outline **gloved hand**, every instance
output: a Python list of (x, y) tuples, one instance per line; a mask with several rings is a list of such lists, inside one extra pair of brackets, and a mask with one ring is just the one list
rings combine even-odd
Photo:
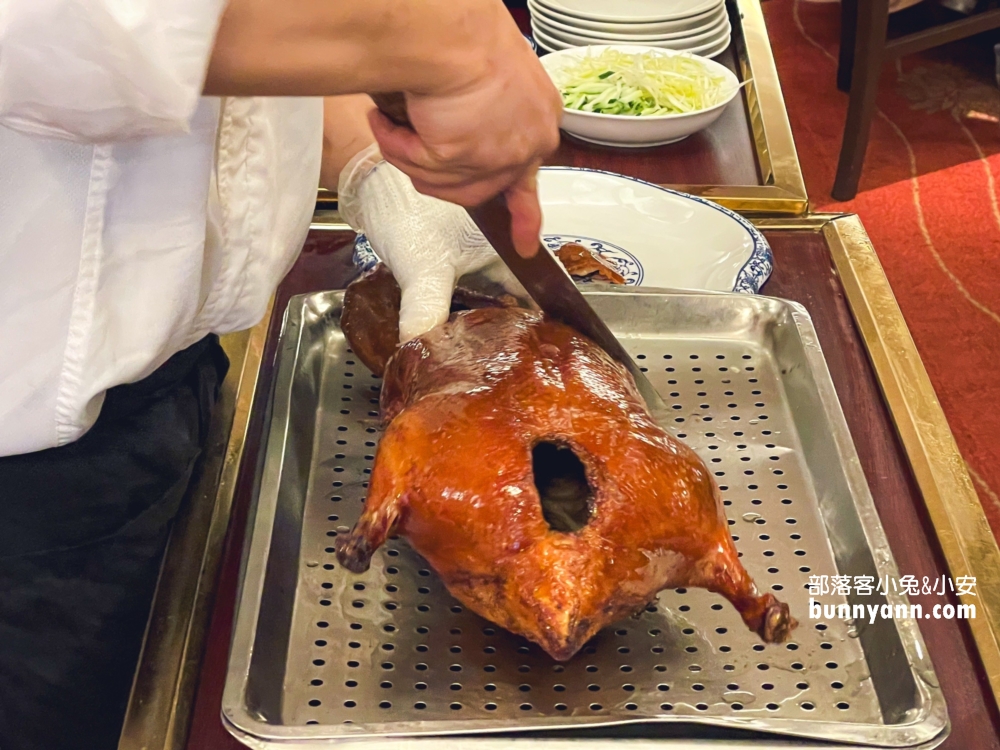
[(407, 176), (382, 159), (376, 143), (355, 155), (341, 172), (338, 188), (338, 203), (341, 216), (352, 228), (365, 234), (379, 258), (392, 272), (401, 289), (400, 344), (420, 335), (448, 319), (452, 295), (459, 278), (474, 272), (502, 286), (507, 292), (523, 298), (525, 292), (471, 220), (466, 210), (456, 205), (418, 193)]

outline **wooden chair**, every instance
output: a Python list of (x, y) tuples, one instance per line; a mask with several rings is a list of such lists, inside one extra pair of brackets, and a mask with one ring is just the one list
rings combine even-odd
[(876, 96), (882, 65), (885, 61), (931, 48), (1000, 27), (1000, 9), (989, 10), (964, 18), (887, 40), (888, 12), (889, 0), (841, 0), (841, 40), (837, 78), (838, 89), (851, 93), (838, 167), (832, 195), (836, 200), (850, 200), (856, 195), (869, 138), (871, 122), (876, 109)]

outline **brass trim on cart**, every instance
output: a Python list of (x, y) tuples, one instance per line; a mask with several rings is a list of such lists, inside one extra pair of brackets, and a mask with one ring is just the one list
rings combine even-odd
[(963, 604), (976, 605), (976, 617), (967, 620), (998, 707), (1000, 703), (1000, 549), (992, 532), (966, 466), (880, 262), (859, 218), (855, 214), (833, 217), (822, 228), (853, 315), (861, 333), (953, 579), (962, 576), (975, 576), (977, 595), (960, 597)]
[(336, 211), (338, 206), (337, 193), (333, 191), (323, 188), (319, 188), (317, 196), (316, 209), (317, 212)]
[(332, 209), (317, 210), (314, 214), (310, 229), (322, 231), (353, 231), (351, 227), (343, 221), (335, 205)]
[(250, 416), (272, 312), (273, 300), (260, 323), (252, 329), (221, 337), (221, 343), (230, 360), (230, 372), (223, 383), (218, 404), (211, 423), (209, 437), (192, 491), (174, 524), (166, 550), (118, 746), (119, 750), (181, 750), (186, 742), (211, 607)]
[(812, 214), (800, 217), (751, 217), (750, 220), (753, 225), (762, 230), (775, 231), (785, 230), (790, 231), (809, 231), (820, 232), (832, 221), (843, 216), (848, 216), (849, 214), (825, 213), (821, 214)]
[(746, 98), (762, 181), (761, 186), (712, 187), (698, 193), (741, 213), (776, 215), (802, 215), (808, 212), (808, 197), (759, 0), (735, 0), (742, 33), (733, 35), (743, 80), (747, 80)]
[[(762, 184), (752, 185), (703, 185), (669, 184), (664, 186), (711, 199), (732, 210), (749, 215), (804, 215), (808, 210), (808, 198), (759, 0), (734, 0), (730, 11), (734, 27), (733, 37), (742, 79), (749, 81), (745, 88), (745, 98)], [(317, 210), (337, 209), (336, 192), (320, 189), (317, 198)]]

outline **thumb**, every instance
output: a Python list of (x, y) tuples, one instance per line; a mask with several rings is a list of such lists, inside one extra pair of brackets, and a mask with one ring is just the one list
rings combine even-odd
[(404, 343), (427, 332), (432, 328), (446, 321), (449, 314), (456, 279), (454, 267), (443, 263), (423, 269), (401, 288), (401, 301), (399, 327), (400, 343)]
[(532, 257), (538, 251), (542, 220), (542, 214), (537, 189), (537, 171), (538, 167), (536, 163), (527, 174), (505, 192), (506, 201), (512, 217), (511, 232), (513, 243), (518, 253), (523, 257)]

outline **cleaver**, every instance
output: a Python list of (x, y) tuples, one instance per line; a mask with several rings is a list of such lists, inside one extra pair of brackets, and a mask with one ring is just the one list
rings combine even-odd
[[(500, 194), (478, 206), (467, 208), (470, 217), (532, 299), (545, 314), (573, 328), (596, 343), (607, 353), (627, 368), (653, 417), (661, 426), (665, 426), (668, 415), (666, 405), (640, 368), (603, 321), (591, 307), (562, 264), (539, 241), (539, 248), (532, 258), (524, 258), (516, 252), (510, 233), (511, 215), (504, 196)], [(397, 125), (411, 127), (406, 108), (405, 96), (401, 93), (371, 94), (378, 109)]]

